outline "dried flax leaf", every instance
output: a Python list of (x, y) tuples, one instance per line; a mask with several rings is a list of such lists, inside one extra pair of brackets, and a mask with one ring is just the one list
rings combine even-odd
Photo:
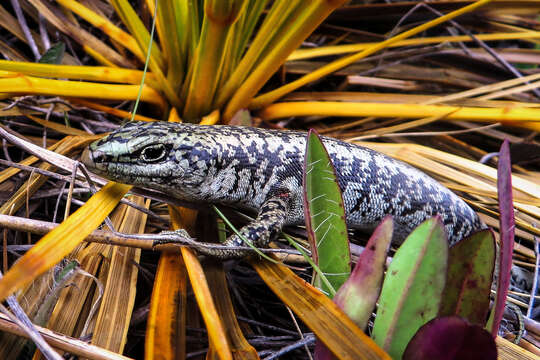
[[(399, 41), (388, 46), (389, 47), (415, 46), (433, 44), (438, 44), (446, 42), (471, 42), (477, 39), (482, 41), (499, 40), (509, 40), (516, 39), (520, 40), (529, 39), (536, 39), (540, 38), (540, 32), (536, 31), (521, 31), (519, 32), (497, 33), (475, 34), (474, 38), (468, 35), (427, 37), (423, 37), (407, 39)], [(366, 43), (344, 44), (329, 46), (324, 46), (313, 48), (306, 48), (295, 50), (286, 60), (291, 61), (307, 59), (318, 57), (337, 55), (351, 53), (360, 51), (377, 44), (372, 42)]]
[[(242, 93), (243, 87), (248, 87), (247, 85), (253, 76), (252, 74), (231, 100), (226, 110), (233, 114), (237, 111), (232, 111), (228, 108), (240, 108), (234, 101), (242, 103), (244, 102), (237, 99), (243, 95), (248, 102), (250, 108), (262, 108), (302, 86), (317, 80), (338, 70), (352, 64), (397, 42), (418, 34), (426, 30), (464, 14), (475, 10), (479, 7), (488, 3), (492, 0), (480, 0), (422, 24), (378, 43), (357, 53), (336, 60), (300, 78), (254, 98), (246, 96)], [(290, 55), (289, 51), (285, 56)], [(275, 60), (271, 56), (270, 60)], [(261, 67), (256, 70), (264, 69)]]
[[(13, 95), (20, 94), (25, 94), (44, 95), (74, 97), (92, 98), (114, 100), (133, 100), (137, 99), (139, 93), (140, 85), (111, 84), (92, 82), (70, 81), (40, 78), (31, 76), (21, 75), (20, 76), (8, 78), (0, 78), (0, 92), (8, 92)], [(148, 85), (143, 85), (140, 100), (156, 105), (163, 110), (168, 106), (165, 101), (159, 93)]]
[(148, 316), (145, 343), (145, 360), (172, 359), (184, 359), (186, 354), (186, 340), (185, 331), (186, 327), (187, 285), (187, 275), (182, 258), (178, 252), (163, 252), (160, 257), (153, 288), (151, 303)]
[[(86, 358), (96, 360), (134, 360), (132, 359), (89, 344), (81, 340), (60, 335), (42, 327), (36, 326), (37, 329), (48, 343), (55, 348), (60, 349), (83, 358)], [(0, 329), (3, 331), (8, 331), (22, 337), (27, 337), (27, 334), (17, 325), (12, 322), (4, 315), (0, 313)]]
[[(213, 301), (205, 274), (199, 261), (195, 253), (190, 249), (182, 246), (181, 250), (182, 256), (197, 303), (206, 326), (210, 345), (217, 351), (220, 360), (232, 359), (231, 351), (223, 324)], [(197, 211), (176, 206), (169, 206), (169, 211), (173, 229), (186, 229), (189, 234), (193, 232)]]
[[(120, 83), (140, 85), (143, 73), (141, 70), (102, 66), (57, 65), (17, 61), (0, 60), (0, 69), (10, 73), (2, 77), (10, 77), (17, 76), (18, 73), (39, 77), (46, 77), (68, 79), (83, 80), (99, 82)], [(154, 87), (156, 86), (156, 79), (151, 73), (147, 73), (144, 82)]]
[(90, 56), (97, 57), (94, 55), (99, 55), (96, 60), (102, 62), (104, 61), (108, 64), (115, 64), (127, 68), (133, 68), (134, 66), (131, 62), (100, 40), (85, 30), (70, 22), (61, 11), (50, 4), (47, 4), (41, 0), (28, 0), (49, 22), (59, 30), (63, 32), (79, 43)]
[(328, 348), (340, 359), (389, 359), (391, 358), (354, 324), (338, 307), (332, 300), (296, 275), (287, 267), (267, 261), (255, 259), (249, 262), (259, 275), (278, 297), (298, 315), (302, 320)]
[[(186, 352), (186, 321), (187, 299), (187, 273), (185, 265), (180, 253), (169, 253), (165, 252), (161, 254), (155, 277), (147, 323), (145, 342), (145, 359), (149, 360), (158, 359), (184, 359)], [(169, 206), (172, 228), (176, 229), (180, 228), (191, 229), (195, 221), (197, 212), (190, 209)]]
[(30, 119), (39, 124), (43, 126), (61, 133), (67, 135), (80, 136), (85, 137), (89, 135), (87, 132), (80, 130), (76, 128), (66, 126), (59, 123), (46, 120), (27, 114), (26, 116)]
[(81, 207), (71, 215), (61, 224), (43, 237), (22, 257), (14, 264), (0, 281), (0, 299), (4, 299), (15, 291), (22, 288), (30, 283), (38, 276), (52, 267), (68, 254), (94, 230), (113, 209), (131, 186), (121, 184), (109, 183), (93, 196)]
[[(107, 278), (102, 301), (93, 330), (92, 344), (102, 347), (115, 352), (122, 353), (125, 345), (135, 299), (138, 269), (136, 265), (140, 260), (141, 249), (124, 247), (114, 246), (107, 273)], [(143, 233), (146, 223), (147, 215), (129, 206), (118, 230), (124, 233)], [(134, 195), (130, 200), (148, 209), (150, 201)]]
[(205, 262), (205, 273), (219, 314), (224, 324), (225, 330), (235, 359), (239, 359), (252, 360), (259, 359), (257, 352), (248, 342), (244, 336), (236, 318), (236, 314), (231, 299), (223, 266), (220, 262), (212, 261)]
[[(87, 335), (88, 331), (82, 333), (83, 328), (92, 309), (96, 302), (94, 292), (96, 292), (95, 281), (87, 276), (81, 276), (74, 279), (72, 286), (66, 288), (61, 295), (49, 320), (46, 328), (69, 336), (78, 337)], [(94, 276), (97, 276), (100, 269), (106, 266), (111, 255), (112, 246), (104, 244), (92, 243), (87, 244), (82, 244), (70, 254), (69, 258), (79, 261), (81, 269)], [(127, 206), (122, 205), (116, 208), (111, 215), (111, 221), (114, 227), (119, 228), (127, 210)]]
[[(76, 98), (71, 98), (70, 102), (84, 106), (88, 108), (101, 111), (115, 116), (119, 118), (131, 119), (132, 115), (132, 112), (125, 111), (108, 106), (82, 99)], [(133, 119), (139, 121), (158, 121), (158, 119), (153, 118), (145, 116), (139, 114), (135, 114)], [(176, 111), (175, 108), (171, 108), (170, 112)], [(106, 134), (102, 134), (103, 136)]]
[(140, 50), (137, 43), (133, 37), (116, 26), (106, 18), (93, 11), (77, 1), (71, 0), (55, 0), (60, 4), (90, 23), (95, 27), (100, 29), (118, 44), (128, 49), (142, 61), (145, 61), (145, 56)]
[(227, 340), (226, 332), (220, 318), (212, 298), (204, 272), (198, 259), (194, 252), (190, 248), (183, 247), (181, 251), (188, 273), (193, 290), (208, 332), (209, 341), (221, 360), (232, 360), (232, 355), (230, 347)]
[(497, 108), (454, 106), (443, 105), (405, 104), (389, 103), (382, 107), (380, 103), (360, 102), (282, 102), (270, 105), (263, 109), (259, 114), (263, 119), (268, 120), (294, 116), (328, 116), (351, 117), (367, 116), (386, 117), (421, 118), (435, 116), (444, 117), (445, 121), (465, 120), (476, 122), (502, 122), (510, 126), (519, 126), (538, 131), (540, 130), (540, 109), (524, 107), (503, 107)]

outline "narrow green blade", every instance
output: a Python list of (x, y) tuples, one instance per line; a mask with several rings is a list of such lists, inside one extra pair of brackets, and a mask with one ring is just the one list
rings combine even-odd
[(333, 288), (328, 288), (325, 284), (321, 284), (318, 276), (315, 277), (315, 285), (327, 294), (332, 297), (350, 275), (350, 253), (344, 207), (340, 190), (334, 168), (322, 141), (316, 132), (312, 130), (308, 133), (304, 169), (304, 206), (306, 225), (315, 263), (317, 264), (322, 272), (329, 281)]

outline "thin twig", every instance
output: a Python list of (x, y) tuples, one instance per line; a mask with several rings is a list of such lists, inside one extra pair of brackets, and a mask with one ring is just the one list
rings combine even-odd
[[(236, 250), (252, 250), (252, 248), (245, 246), (224, 246), (219, 244), (199, 242), (194, 239), (183, 236), (177, 233), (143, 234), (126, 234), (115, 232), (95, 230), (84, 241), (91, 242), (104, 243), (114, 245), (138, 248), (148, 250), (166, 251), (179, 250), (179, 246), (188, 246), (196, 248)], [(0, 214), (0, 227), (5, 227), (14, 230), (43, 235), (51, 231), (59, 224), (25, 218)], [(258, 249), (262, 252), (267, 253), (278, 253), (299, 255), (298, 251), (290, 249)]]
[(17, 19), (26, 39), (31, 50), (35, 58), (35, 60), (39, 60), (41, 56), (36, 43), (32, 36), (31, 32), (27, 24), (25, 17), (18, 0), (11, 0), (11, 3), (16, 15)]

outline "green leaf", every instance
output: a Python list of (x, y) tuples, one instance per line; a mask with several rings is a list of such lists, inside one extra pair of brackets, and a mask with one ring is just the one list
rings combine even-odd
[(496, 247), (494, 233), (490, 230), (483, 230), (464, 239), (450, 248), (449, 253), (447, 282), (445, 288), (439, 316), (457, 315), (468, 320), (471, 324), (485, 325), (490, 299), (489, 300), (495, 262)]
[(332, 297), (350, 275), (350, 254), (344, 208), (341, 193), (332, 163), (326, 150), (320, 138), (314, 130), (310, 130), (306, 147), (303, 184), (304, 192), (304, 208), (308, 237), (312, 248), (313, 258), (334, 288), (329, 288), (320, 282), (317, 275), (314, 283), (324, 292)]
[(421, 326), (437, 315), (446, 278), (448, 247), (443, 225), (439, 217), (435, 217), (425, 221), (410, 234), (396, 253), (393, 260), (388, 269), (379, 300), (379, 305), (372, 335), (375, 342), (389, 353), (392, 358), (400, 359), (409, 341)]
[(65, 43), (61, 42), (58, 43), (54, 44), (41, 56), (41, 57), (38, 62), (39, 63), (50, 64), (57, 64), (55, 65), (61, 64), (64, 56), (65, 50)]

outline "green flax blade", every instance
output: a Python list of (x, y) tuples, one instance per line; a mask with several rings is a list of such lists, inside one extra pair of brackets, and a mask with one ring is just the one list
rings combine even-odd
[(307, 230), (315, 262), (331, 284), (332, 288), (320, 282), (319, 276), (315, 276), (315, 285), (332, 298), (335, 293), (347, 279), (350, 274), (350, 253), (344, 207), (340, 190), (334, 168), (326, 150), (319, 136), (312, 129), (308, 135), (304, 168), (304, 207)]
[(374, 324), (372, 337), (375, 342), (385, 350), (395, 359), (400, 359), (408, 343), (419, 328), (437, 315), (439, 308), (443, 289), (445, 285), (448, 253), (448, 247), (443, 225), (439, 217), (435, 217), (425, 221), (410, 234), (396, 253), (387, 271), (380, 297), (376, 320)]

